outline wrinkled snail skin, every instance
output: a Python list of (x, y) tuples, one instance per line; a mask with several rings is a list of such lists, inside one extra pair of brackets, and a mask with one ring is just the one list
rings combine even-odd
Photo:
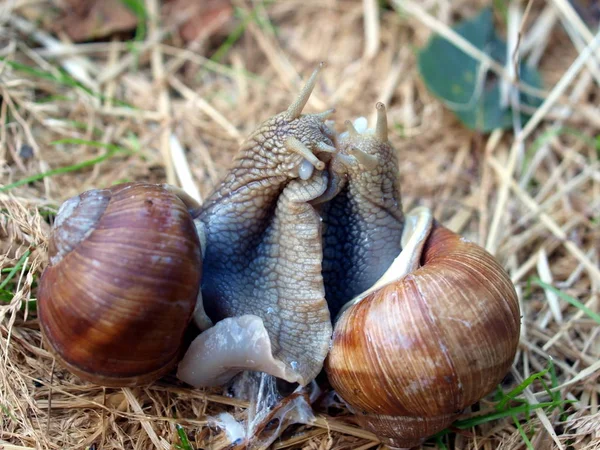
[(38, 299), (38, 311), (45, 344), (61, 364), (82, 379), (104, 386), (129, 386), (151, 382), (169, 371), (181, 356), (183, 336), (195, 306), (202, 273), (201, 248), (192, 218), (183, 202), (162, 186), (143, 183), (127, 183), (104, 189), (90, 190), (68, 200), (61, 207), (49, 238), (50, 261), (41, 278)]
[[(320, 371), (329, 346), (332, 330), (329, 313), (325, 299), (321, 270), (322, 254), (320, 219), (310, 201), (322, 195), (327, 186), (328, 175), (324, 170), (326, 164), (315, 155), (327, 160), (333, 151), (333, 132), (323, 123), (332, 110), (319, 114), (300, 114), (316, 82), (317, 69), (296, 101), (285, 111), (265, 121), (243, 144), (227, 176), (195, 214), (195, 220), (202, 224), (206, 238), (202, 292), (205, 311), (214, 323), (227, 319), (247, 315), (260, 316), (269, 335), (273, 357), (283, 362), (287, 369), (282, 377), (288, 381), (304, 384), (312, 380)], [(185, 362), (203, 361), (202, 348), (198, 346), (196, 356), (189, 355)], [(238, 363), (240, 370), (253, 364), (249, 356)], [(181, 367), (181, 373), (198, 372), (187, 367)], [(214, 348), (203, 347), (205, 351), (214, 353)], [(194, 379), (186, 378), (187, 383), (195, 384)], [(251, 340), (242, 344), (252, 346)]]
[(340, 135), (336, 144), (338, 150), (330, 164), (332, 187), (325, 195), (332, 198), (322, 204), (320, 213), (323, 219), (323, 238), (324, 254), (323, 269), (326, 297), (332, 317), (336, 317), (341, 307), (357, 295), (372, 286), (384, 273), (401, 250), (400, 239), (404, 223), (400, 193), (398, 163), (395, 151), (388, 142), (386, 116), (384, 105), (379, 103), (377, 107), (378, 119), (376, 129), (366, 130), (366, 119), (357, 119), (353, 124), (347, 123), (348, 131)]
[(329, 380), (340, 395), (351, 407), (362, 425), (375, 433), (389, 446), (406, 448), (419, 445), (428, 437), (450, 425), (461, 411), (489, 393), (500, 383), (512, 364), (519, 341), (520, 315), (517, 296), (509, 276), (493, 257), (482, 248), (462, 238), (434, 221), (423, 247), (423, 253), (416, 258), (422, 265), (375, 290), (343, 311), (335, 325), (332, 347), (325, 365)]

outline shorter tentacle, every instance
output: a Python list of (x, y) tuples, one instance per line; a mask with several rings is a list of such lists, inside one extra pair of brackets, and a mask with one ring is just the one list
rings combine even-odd
[(354, 125), (351, 120), (346, 120), (344, 123), (346, 127), (348, 134), (352, 137), (358, 137), (359, 135), (358, 131), (357, 130), (354, 126)]
[(324, 142), (318, 142), (315, 147), (317, 151), (322, 152), (330, 153), (334, 153), (336, 152), (336, 148)]
[(352, 156), (361, 164), (368, 170), (372, 170), (376, 168), (378, 164), (378, 159), (376, 155), (369, 154), (364, 151), (359, 149), (355, 147), (351, 147), (347, 152)]
[(313, 166), (319, 170), (323, 170), (325, 167), (325, 163), (317, 158), (307, 146), (305, 145), (298, 139), (290, 135), (285, 142), (285, 146), (288, 150), (297, 154), (303, 157), (306, 161), (310, 162)]

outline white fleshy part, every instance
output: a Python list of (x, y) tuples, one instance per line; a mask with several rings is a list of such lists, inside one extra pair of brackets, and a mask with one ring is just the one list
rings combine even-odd
[(360, 117), (355, 119), (353, 125), (357, 132), (362, 134), (363, 133), (367, 132), (368, 128), (368, 122), (366, 118), (364, 117)]
[[(374, 134), (376, 130), (368, 127), (368, 122), (367, 118), (361, 116), (357, 118), (352, 122), (353, 126), (357, 132), (357, 133), (362, 134)], [(350, 135), (348, 131), (344, 131), (340, 134), (340, 138), (346, 138)]]
[(314, 168), (313, 164), (305, 159), (304, 159), (301, 164), (299, 168), (299, 177), (303, 180), (308, 180), (311, 176), (313, 172)]
[(204, 257), (206, 250), (206, 236), (205, 229), (204, 225), (202, 221), (196, 218), (193, 222), (200, 242), (202, 258), (204, 258)]
[(246, 437), (246, 433), (243, 425), (236, 420), (230, 413), (225, 412), (221, 413), (214, 417), (210, 417), (208, 420), (209, 423), (221, 429), (226, 433), (229, 443), (243, 442)]
[(301, 381), (301, 376), (296, 372), (287, 368), (284, 362), (273, 357), (271, 343), (268, 333), (261, 318), (254, 315), (245, 315), (238, 317), (226, 318), (199, 335), (191, 344), (178, 367), (177, 377), (183, 381), (195, 387), (219, 386), (225, 384), (241, 371), (248, 370), (267, 373), (292, 383)]

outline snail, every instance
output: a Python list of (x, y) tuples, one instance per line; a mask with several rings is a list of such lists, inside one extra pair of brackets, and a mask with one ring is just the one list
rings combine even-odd
[[(332, 179), (341, 179), (332, 190), (340, 194), (322, 209), (325, 226), (325, 268), (330, 268), (330, 277), (337, 285), (325, 289), (332, 294), (331, 310), (337, 312), (331, 347), (325, 365), (327, 376), (336, 391), (355, 413), (361, 425), (374, 433), (388, 446), (406, 448), (421, 444), (425, 439), (449, 426), (463, 409), (475, 403), (489, 393), (500, 383), (512, 364), (519, 341), (520, 315), (516, 292), (508, 275), (491, 254), (437, 223), (428, 208), (418, 207), (405, 216), (401, 214), (398, 186), (398, 170), (387, 138), (385, 110), (379, 103), (376, 130), (365, 130), (363, 119), (348, 125), (348, 131), (341, 136), (337, 145), (340, 150), (331, 163)], [(345, 267), (359, 268), (354, 270), (338, 270)]]
[(320, 218), (311, 202), (325, 192), (328, 182), (326, 163), (334, 152), (333, 141), (334, 132), (324, 122), (334, 110), (313, 114), (301, 114), (315, 85), (322, 64), (314, 72), (296, 100), (288, 109), (264, 121), (243, 143), (231, 168), (223, 181), (193, 215), (206, 237), (202, 291), (204, 311), (209, 320), (196, 320), (199, 324), (212, 322), (216, 324), (202, 333), (191, 345), (178, 369), (178, 377), (195, 387), (221, 384), (242, 370), (259, 370), (292, 383), (307, 384), (321, 372), (331, 339), (332, 326), (325, 296), (322, 269), (323, 251), (320, 230)]
[(49, 238), (49, 263), (41, 277), (38, 299), (38, 312), (44, 342), (60, 363), (80, 378), (103, 386), (128, 386), (147, 383), (160, 377), (173, 368), (182, 355), (184, 333), (196, 307), (202, 271), (201, 243), (184, 197), (180, 198), (175, 188), (145, 183), (126, 183), (103, 189), (89, 190), (64, 202), (59, 210)]

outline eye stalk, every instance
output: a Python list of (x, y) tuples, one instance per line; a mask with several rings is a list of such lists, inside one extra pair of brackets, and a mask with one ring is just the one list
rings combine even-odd
[[(317, 68), (313, 72), (302, 89), (297, 98), (288, 108), (284, 114), (287, 116), (288, 120), (292, 121), (300, 117), (304, 108), (308, 102), (313, 91), (320, 73), (325, 66), (325, 62), (320, 62)], [(323, 121), (331, 115), (332, 110), (328, 110), (316, 116)]]

